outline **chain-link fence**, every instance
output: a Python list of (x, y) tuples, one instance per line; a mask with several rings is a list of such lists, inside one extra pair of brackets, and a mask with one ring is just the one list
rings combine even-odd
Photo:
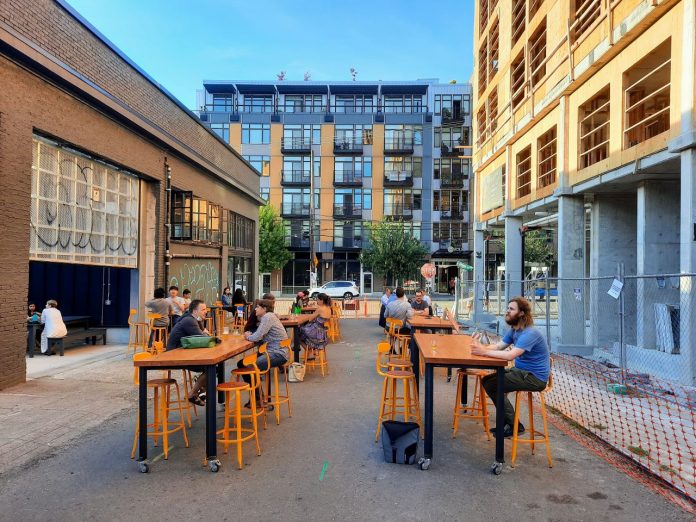
[(459, 318), (481, 327), (503, 331), (507, 296), (524, 295), (532, 304), (536, 326), (546, 338), (553, 353), (554, 388), (548, 394), (549, 405), (659, 476), (692, 498), (696, 497), (696, 300), (695, 274), (665, 274), (645, 276), (622, 276), (620, 267), (616, 276), (571, 279), (563, 278), (544, 278), (521, 281), (504, 280), (464, 282), (458, 286), (457, 311)]

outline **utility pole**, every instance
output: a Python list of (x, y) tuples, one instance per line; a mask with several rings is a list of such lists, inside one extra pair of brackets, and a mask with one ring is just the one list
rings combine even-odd
[(310, 134), (310, 189), (309, 220), (310, 252), (310, 287), (315, 288), (318, 283), (315, 261), (314, 227), (314, 177), (314, 155), (312, 139)]

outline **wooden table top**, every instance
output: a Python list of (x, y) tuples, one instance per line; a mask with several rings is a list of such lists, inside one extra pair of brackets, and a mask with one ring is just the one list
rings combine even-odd
[(133, 362), (135, 367), (162, 367), (166, 368), (175, 367), (200, 366), (214, 365), (240, 354), (250, 349), (255, 345), (251, 342), (246, 340), (240, 335), (222, 335), (223, 342), (212, 348), (206, 348), (188, 349), (180, 348), (167, 351), (153, 356), (153, 357)]
[[(470, 344), (473, 338), (468, 335), (449, 335), (416, 333), (414, 336), (415, 341), (426, 363), (439, 364), (447, 364), (467, 366), (496, 367), (505, 367), (509, 361), (484, 356), (472, 355)], [(431, 342), (434, 338), (437, 344), (434, 351)]]
[(425, 328), (444, 329), (453, 330), (453, 324), (449, 320), (445, 320), (441, 318), (433, 316), (425, 316), (415, 315), (410, 319), (408, 319), (408, 323), (414, 328)]
[(283, 315), (279, 316), (281, 323), (284, 327), (292, 327), (301, 325), (306, 323), (310, 320), (311, 316), (306, 314), (301, 315)]

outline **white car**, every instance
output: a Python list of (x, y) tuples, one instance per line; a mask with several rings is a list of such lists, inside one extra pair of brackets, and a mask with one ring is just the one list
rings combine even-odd
[(332, 281), (326, 283), (320, 287), (310, 289), (310, 295), (313, 299), (315, 297), (320, 293), (324, 293), (333, 298), (341, 298), (350, 299), (360, 295), (359, 289), (354, 282), (346, 281)]

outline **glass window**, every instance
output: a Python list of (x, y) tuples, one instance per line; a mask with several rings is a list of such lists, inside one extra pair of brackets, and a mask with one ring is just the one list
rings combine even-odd
[(270, 144), (270, 124), (242, 124), (242, 144)]
[(389, 113), (418, 113), (423, 111), (423, 95), (384, 95), (384, 112)]
[(212, 99), (213, 97), (212, 110), (215, 112), (231, 112), (233, 109), (233, 94), (213, 94)]
[(225, 143), (229, 143), (229, 124), (211, 124), (210, 126), (211, 130), (217, 134)]
[(254, 221), (237, 213), (230, 211), (228, 225), (228, 246), (238, 250), (246, 250), (253, 251), (255, 242)]
[(244, 158), (263, 176), (270, 176), (270, 156), (245, 155)]
[(190, 240), (192, 237), (191, 226), (192, 228), (192, 217), (191, 213), (192, 203), (192, 193), (188, 191), (184, 191), (172, 190), (171, 215), (171, 239), (186, 240)]
[(267, 202), (268, 202), (270, 195), (270, 188), (268, 187), (261, 187), (260, 190), (260, 197), (266, 201)]
[(305, 125), (285, 125), (283, 129), (283, 144), (285, 148), (303, 148), (312, 145), (318, 145), (321, 141), (321, 125), (313, 125), (307, 124)]
[(253, 113), (268, 113), (273, 112), (273, 95), (244, 95), (244, 112)]

